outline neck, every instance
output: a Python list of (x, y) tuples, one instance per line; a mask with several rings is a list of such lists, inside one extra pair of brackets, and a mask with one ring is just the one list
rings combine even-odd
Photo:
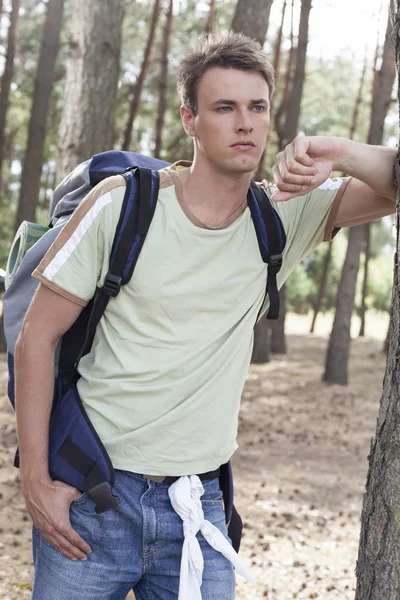
[(245, 200), (251, 180), (252, 173), (228, 173), (217, 170), (215, 166), (205, 160), (197, 160), (195, 156), (192, 166), (181, 173), (181, 180), (183, 193), (186, 203), (193, 208), (201, 205), (205, 208), (210, 207), (216, 212), (222, 212), (227, 209), (237, 207)]

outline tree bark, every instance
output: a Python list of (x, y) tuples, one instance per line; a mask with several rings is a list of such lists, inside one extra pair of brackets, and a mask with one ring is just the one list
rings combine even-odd
[(253, 351), (252, 355), (251, 362), (257, 364), (262, 364), (266, 363), (270, 361), (270, 331), (269, 324), (265, 316), (257, 324), (254, 330), (254, 340)]
[(364, 268), (361, 301), (360, 311), (359, 315), (361, 319), (359, 337), (365, 337), (366, 313), (366, 298), (368, 294), (368, 276), (369, 262), (371, 255), (371, 223), (363, 224), (364, 234)]
[(231, 27), (232, 30), (236, 32), (242, 32), (249, 37), (258, 41), (263, 47), (268, 29), (271, 8), (273, 0), (238, 0)]
[(69, 41), (69, 55), (67, 60), (64, 104), (59, 133), (58, 164), (58, 175), (63, 178), (78, 164), (92, 155), (112, 148), (114, 113), (119, 73), (124, 0), (84, 0), (71, 0), (70, 36)]
[(290, 99), (289, 108), (287, 115), (285, 127), (285, 143), (290, 143), (296, 136), (298, 132), (302, 95), (305, 78), (306, 57), (308, 41), (309, 20), (312, 4), (312, 0), (302, 0), (300, 17), (298, 43), (296, 54), (296, 65)]
[(169, 6), (164, 29), (162, 49), (161, 65), (159, 85), (159, 91), (158, 114), (156, 126), (155, 158), (160, 158), (162, 143), (162, 136), (164, 125), (167, 100), (168, 80), (168, 55), (169, 51), (173, 16), (173, 0), (169, 0)]
[(288, 55), (285, 79), (284, 87), (281, 102), (278, 109), (275, 112), (273, 116), (275, 128), (278, 140), (278, 151), (283, 150), (285, 139), (285, 132), (283, 122), (288, 110), (293, 80), (293, 67), (294, 67), (296, 51), (294, 41), (294, 0), (292, 0), (291, 15), (290, 49)]
[[(378, 52), (375, 53), (374, 71), (372, 97), (370, 126), (366, 143), (376, 145), (382, 144), (384, 131), (384, 125), (387, 113), (390, 105), (395, 76), (395, 65), (393, 45), (391, 39), (392, 26), (390, 15), (388, 17), (385, 40), (383, 49), (381, 66), (379, 70), (376, 67)], [(368, 286), (368, 267), (370, 256), (370, 250), (371, 224), (364, 224), (365, 246), (365, 260), (361, 307), (360, 312), (361, 323), (359, 336), (365, 336), (366, 309), (366, 298)]]
[(373, 88), (373, 96), (371, 108), (371, 119), (367, 142), (369, 144), (378, 145), (382, 143), (384, 131), (384, 125), (387, 113), (390, 105), (396, 70), (393, 45), (391, 40), (392, 26), (391, 20), (389, 15), (387, 23), (386, 34), (383, 49), (381, 66), (379, 70), (375, 70)]
[(323, 380), (328, 383), (348, 384), (348, 360), (351, 336), (350, 334), (351, 318), (354, 306), (355, 292), (358, 272), (359, 268), (361, 248), (363, 239), (363, 230), (362, 226), (356, 226), (349, 229), (349, 240), (338, 291), (335, 310), (335, 317), (329, 342), (324, 375)]
[(160, 7), (160, 0), (155, 0), (150, 24), (148, 37), (140, 72), (136, 82), (132, 87), (132, 96), (129, 114), (125, 129), (122, 150), (126, 151), (130, 149), (131, 140), (134, 122), (138, 112), (145, 79), (148, 70), (157, 22), (159, 17)]
[(9, 106), (9, 99), (14, 67), (14, 63), (17, 35), (17, 31), (19, 16), (20, 0), (12, 0), (10, 19), (10, 23), (8, 31), (7, 47), (5, 65), (4, 71), (1, 79), (0, 102), (0, 196), (2, 196), (3, 167), (6, 151), (6, 126), (7, 114)]
[[(399, 274), (400, 232), (400, 218), (399, 214), (400, 192), (399, 187), (400, 177), (399, 158), (398, 154), (396, 164), (397, 186), (397, 213), (396, 218), (397, 232), (391, 317), (388, 338), (388, 351), (386, 371), (375, 437), (372, 443), (369, 459), (369, 468), (362, 510), (360, 542), (356, 573), (357, 579), (355, 600), (397, 600), (400, 596), (400, 535), (399, 518), (400, 472), (399, 452), (400, 440), (400, 337), (398, 333), (400, 329), (400, 279)], [(399, 35), (400, 17), (400, 0), (397, 0), (394, 18), (394, 35), (396, 50), (397, 69), (400, 73), (400, 39)], [(400, 87), (397, 95), (400, 102)]]
[(314, 305), (314, 312), (312, 321), (310, 329), (310, 333), (314, 333), (315, 326), (317, 317), (319, 312), (320, 312), (325, 294), (327, 280), (332, 253), (333, 242), (330, 242), (328, 246), (325, 254), (322, 268), (322, 272), (317, 296), (316, 301)]
[[(279, 73), (280, 62), (283, 32), (284, 22), (287, 3), (287, 0), (284, 0), (284, 4), (282, 10), (281, 21), (276, 40), (275, 44), (273, 61), (272, 65), (275, 73), (275, 84), (277, 84)], [(265, 148), (256, 171), (255, 180), (257, 181), (261, 181), (264, 179), (265, 171), (265, 161), (267, 154), (268, 143), (268, 139), (267, 139)], [(270, 108), (271, 120), (273, 119), (274, 103), (274, 97), (271, 98)]]
[[(311, 8), (312, 0), (302, 0), (299, 28), (298, 45), (296, 53), (296, 66), (292, 85), (290, 88), (291, 67), (289, 55), (288, 89), (288, 97), (283, 100), (287, 107), (285, 125), (282, 137), (279, 137), (279, 143), (280, 149), (288, 143), (292, 141), (297, 134), (300, 114), (300, 108), (305, 76), (306, 53), (307, 51), (309, 19)], [(280, 312), (279, 319), (272, 325), (271, 344), (271, 349), (272, 353), (287, 353), (287, 347), (285, 337), (285, 327), (286, 303), (283, 286), (280, 292), (281, 304), (285, 309)]]
[(38, 65), (34, 88), (34, 93), (29, 125), (27, 146), (24, 159), (22, 174), (18, 208), (15, 223), (15, 231), (23, 220), (34, 221), (39, 195), (45, 138), (46, 134), (46, 124), (51, 96), (56, 58), (58, 53), (63, 10), (64, 0), (49, 0), (48, 4)]
[(207, 22), (206, 31), (207, 34), (213, 33), (214, 29), (215, 29), (216, 15), (216, 0), (210, 0), (210, 4), (209, 15)]
[(367, 49), (365, 55), (364, 62), (357, 95), (353, 111), (352, 120), (349, 132), (349, 138), (354, 139), (358, 124), (359, 112), (363, 98), (363, 93), (366, 73), (368, 60)]

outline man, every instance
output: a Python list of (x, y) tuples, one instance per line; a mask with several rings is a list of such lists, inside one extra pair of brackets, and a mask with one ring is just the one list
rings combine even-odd
[[(235, 597), (233, 563), (240, 569), (237, 559), (225, 550), (218, 552), (199, 534), (204, 566), (201, 594), (194, 581), (202, 570), (201, 555), (192, 556), (192, 568), (182, 566), (186, 587), (179, 586), (182, 546), (186, 533), (185, 551), (195, 551), (193, 537), (174, 510), (180, 503), (167, 483), (157, 483), (157, 478), (174, 477), (188, 485), (193, 496), (203, 484), (201, 503), (205, 518), (227, 536), (216, 469), (236, 451), (237, 420), (241, 395), (252, 351), (253, 328), (260, 312), (265, 312), (266, 265), (262, 262), (246, 199), (252, 175), (264, 149), (269, 126), (269, 106), (274, 87), (273, 72), (258, 45), (241, 34), (204, 39), (182, 62), (178, 77), (183, 127), (194, 143), (194, 163), (179, 163), (160, 172), (159, 202), (132, 280), (110, 304), (97, 330), (91, 352), (80, 361), (78, 387), (82, 402), (116, 469), (115, 493), (121, 501), (117, 508), (96, 516), (92, 500), (71, 486), (50, 479), (48, 472), (48, 427), (53, 391), (53, 357), (58, 340), (76, 319), (103, 280), (124, 193), (124, 180), (118, 176), (103, 181), (80, 205), (33, 275), (41, 282), (26, 317), (16, 350), (16, 405), (20, 446), (21, 482), (28, 510), (34, 522), (33, 541), (35, 570), (33, 600), (122, 600), (132, 587), (137, 600), (189, 600), (231, 600)], [(278, 190), (273, 197), (288, 238), (278, 283), (282, 284), (297, 263), (325, 239), (330, 239), (339, 227), (359, 224), (394, 212), (393, 168), (396, 151), (356, 143), (340, 138), (298, 137), (278, 157), (273, 173)], [(328, 180), (332, 170), (345, 171), (350, 179)]]

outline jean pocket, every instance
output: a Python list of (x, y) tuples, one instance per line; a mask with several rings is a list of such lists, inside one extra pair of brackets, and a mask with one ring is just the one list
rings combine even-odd
[(71, 506), (75, 506), (84, 502), (87, 496), (86, 492), (84, 492), (76, 499), (72, 501)]

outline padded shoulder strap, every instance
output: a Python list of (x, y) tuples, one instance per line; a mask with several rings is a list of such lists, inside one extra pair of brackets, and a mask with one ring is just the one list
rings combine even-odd
[(280, 269), (282, 264), (282, 256), (286, 241), (286, 235), (282, 223), (267, 194), (252, 181), (248, 196), (248, 203), (251, 213), (257, 237), (261, 255), (264, 262), (268, 264), (267, 288), (266, 292), (269, 296), (270, 304), (269, 310), (267, 316), (268, 319), (277, 319), (279, 315), (279, 295), (276, 276)]
[(159, 188), (159, 177), (157, 172), (146, 168), (128, 169), (124, 175), (127, 184), (122, 207), (113, 242), (110, 258), (109, 269), (102, 288), (97, 291), (88, 322), (85, 342), (75, 364), (74, 375), (79, 361), (90, 349), (97, 326), (108, 304), (110, 297), (117, 296), (122, 285), (127, 284), (131, 277), (155, 212)]

